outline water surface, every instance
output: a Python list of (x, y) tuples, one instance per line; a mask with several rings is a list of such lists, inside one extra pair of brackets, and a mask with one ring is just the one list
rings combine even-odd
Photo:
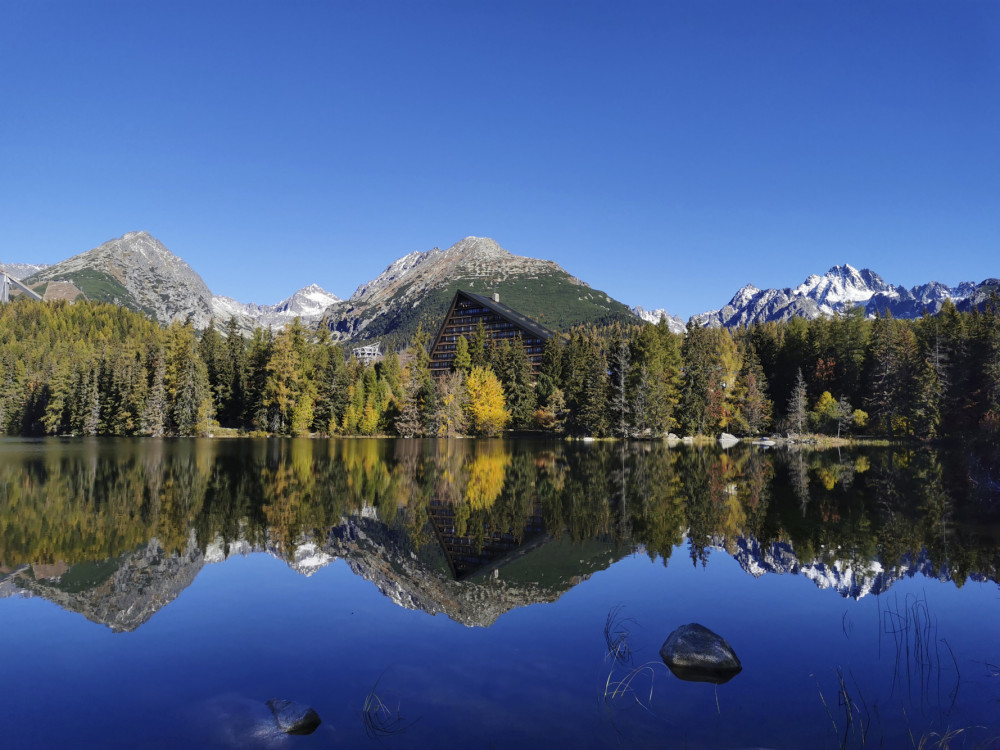
[[(60, 440), (0, 441), (0, 619), (6, 698), (0, 729), (6, 747), (749, 747), (892, 747), (935, 742), (957, 730), (950, 747), (994, 747), (1000, 734), (1000, 532), (1000, 504), (994, 458), (973, 453), (909, 449), (773, 453), (742, 446), (727, 452), (644, 444), (574, 444), (536, 441), (292, 440)], [(658, 650), (673, 628), (697, 621), (728, 639), (744, 669), (725, 685), (679, 680), (660, 660)], [(264, 701), (277, 696), (315, 706), (324, 724), (308, 738), (276, 734)]]

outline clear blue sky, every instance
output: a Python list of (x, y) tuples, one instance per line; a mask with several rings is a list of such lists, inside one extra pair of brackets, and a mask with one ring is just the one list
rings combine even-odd
[(893, 283), (977, 281), (1000, 271), (1000, 2), (692, 0), (685, 2), (247, 2), (4, 0), (0, 13), (0, 261), (54, 262), (136, 229), (147, 229), (201, 273), (213, 291), (247, 301), (274, 302), (312, 281), (343, 297), (404, 253), (449, 245), (467, 235), (489, 236), (517, 254), (550, 259), (626, 303), (665, 308), (684, 317), (724, 303), (741, 285), (790, 286), (839, 262), (871, 267)]

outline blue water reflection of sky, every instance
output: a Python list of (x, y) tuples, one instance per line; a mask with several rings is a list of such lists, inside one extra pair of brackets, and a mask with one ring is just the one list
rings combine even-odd
[[(407, 731), (382, 739), (387, 747), (836, 747), (847, 724), (837, 697), (839, 669), (861, 720), (870, 718), (868, 744), (897, 746), (934, 729), (985, 726), (976, 736), (981, 742), (1000, 735), (1000, 680), (988, 665), (1000, 663), (1000, 591), (996, 585), (967, 582), (962, 588), (920, 577), (898, 581), (886, 594), (853, 601), (797, 575), (750, 577), (725, 551), (713, 550), (707, 567), (693, 566), (686, 547), (677, 547), (666, 566), (641, 554), (630, 555), (564, 593), (557, 601), (512, 609), (487, 628), (469, 628), (445, 617), (401, 608), (339, 560), (306, 578), (272, 556), (257, 553), (204, 567), (191, 585), (135, 632), (118, 634), (44, 600), (11, 598), (0, 602), (6, 708), (0, 718), (5, 747), (279, 747), (380, 747), (364, 731), (360, 711), (371, 688), (402, 715)], [(698, 621), (727, 638), (743, 661), (744, 671), (722, 686), (678, 681), (660, 661), (657, 650), (674, 627)], [(637, 667), (650, 662), (631, 682), (635, 693), (608, 703), (603, 697), (612, 667), (606, 659), (602, 629), (609, 610), (621, 604)], [(313, 737), (253, 738), (252, 731), (262, 702), (276, 696), (313, 704), (325, 722)], [(910, 658), (898, 653), (892, 635), (879, 630), (885, 609), (912, 610), (919, 599), (929, 616), (921, 675), (917, 628), (910, 628)], [(629, 670), (618, 668), (611, 681), (623, 678)]]

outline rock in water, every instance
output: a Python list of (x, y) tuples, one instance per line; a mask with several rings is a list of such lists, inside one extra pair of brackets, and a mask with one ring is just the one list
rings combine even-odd
[(273, 714), (279, 728), (285, 733), (303, 735), (311, 734), (321, 724), (321, 720), (314, 708), (283, 699), (272, 699), (266, 702)]
[(660, 654), (666, 664), (677, 677), (684, 680), (706, 682), (721, 684), (728, 681), (742, 670), (742, 665), (728, 642), (720, 636), (699, 624), (693, 623), (682, 626), (671, 633), (661, 648)]

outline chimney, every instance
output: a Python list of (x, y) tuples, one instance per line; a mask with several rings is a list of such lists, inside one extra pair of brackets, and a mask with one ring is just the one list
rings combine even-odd
[(500, 301), (500, 297), (499, 293), (494, 292), (492, 296), (494, 302), (498, 302)]

